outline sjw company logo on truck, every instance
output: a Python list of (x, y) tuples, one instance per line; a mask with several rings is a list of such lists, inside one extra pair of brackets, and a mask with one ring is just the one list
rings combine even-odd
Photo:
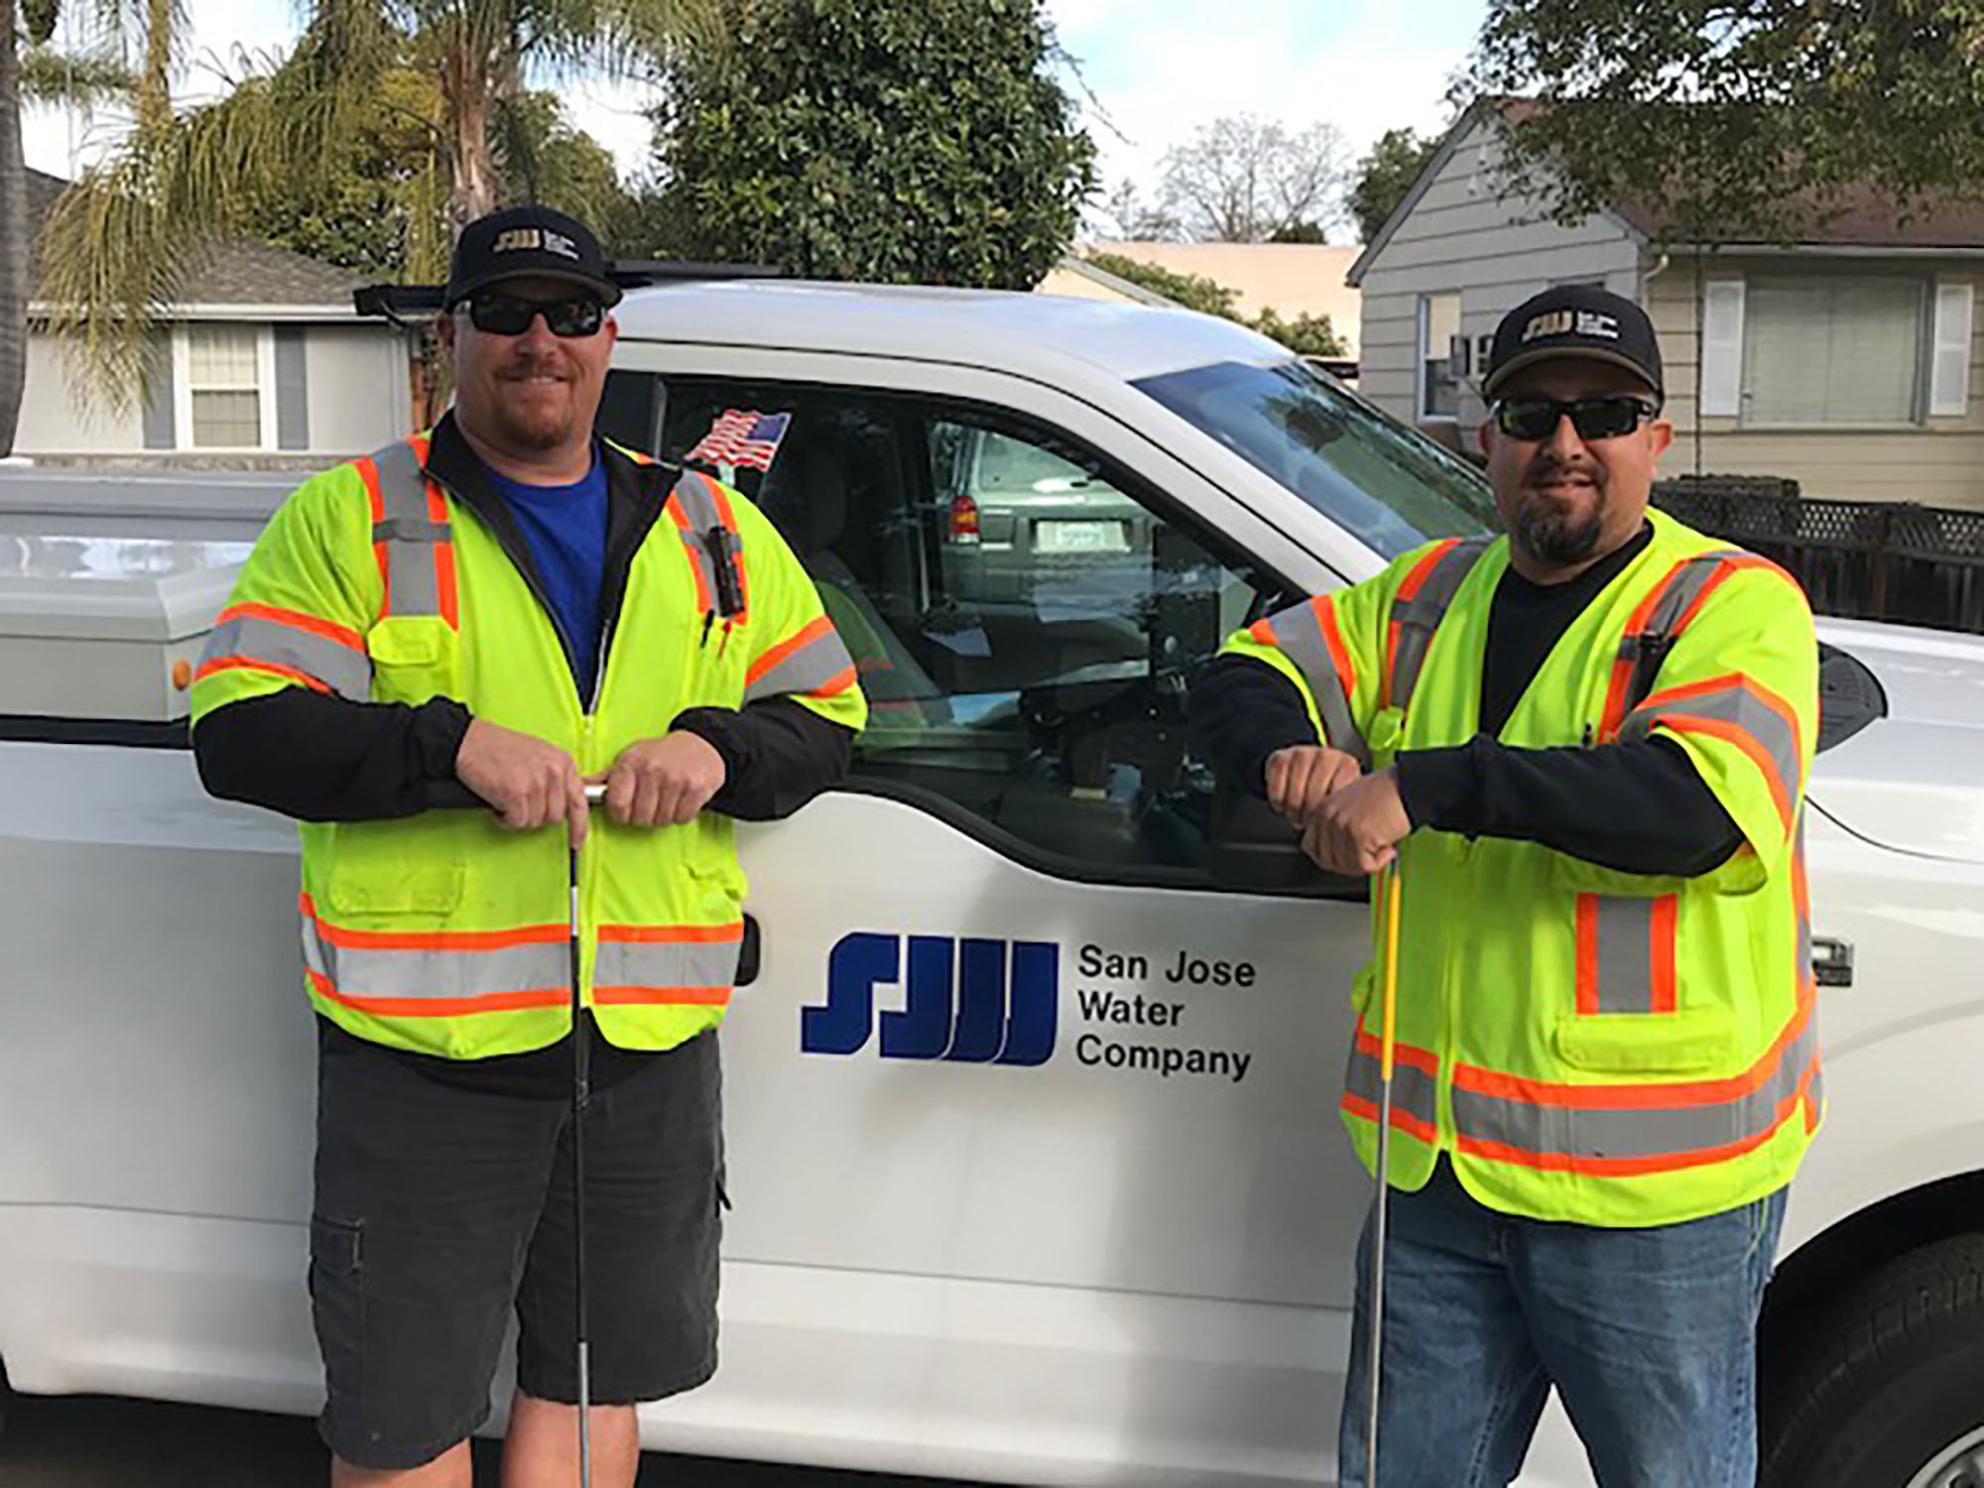
[[(1057, 1033), (1060, 947), (1054, 943), (855, 932), (840, 940), (829, 957), (827, 1002), (802, 1008), (801, 1047), (808, 1054), (852, 1055), (865, 1047), (878, 1027), (881, 1058), (1038, 1066), (1053, 1055)], [(877, 986), (902, 985), (904, 1007), (875, 1012)]]

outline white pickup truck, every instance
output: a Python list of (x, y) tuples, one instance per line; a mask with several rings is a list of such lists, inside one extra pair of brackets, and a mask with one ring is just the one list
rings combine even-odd
[[(850, 783), (785, 823), (744, 832), (762, 963), (725, 1027), (732, 1212), (725, 1243), (723, 1370), (713, 1386), (642, 1413), (652, 1447), (1027, 1484), (1305, 1486), (1332, 1482), (1355, 1239), (1369, 1191), (1337, 1121), (1350, 974), (1367, 953), (1362, 886), (1307, 872), (1289, 844), (1228, 823), (1182, 725), (1186, 683), (1229, 629), (1292, 596), (1360, 581), (1423, 536), (1481, 528), (1492, 509), (1474, 474), (1265, 340), (1220, 320), (1044, 297), (746, 282), (630, 294), (603, 419), (614, 435), (679, 458), (725, 409), (792, 414), (771, 470), (737, 477), (788, 532), (858, 657), (875, 710)], [(311, 1018), (300, 989), (294, 832), (282, 819), (205, 797), (184, 740), (184, 671), (273, 492), (250, 481), (178, 506), (159, 491), (16, 474), (0, 480), (0, 1359), (18, 1392), (107, 1392), (309, 1414), (321, 1397), (303, 1283), (314, 1092)], [(1984, 642), (1928, 632), (1824, 622), (1826, 714), (1809, 824), (1831, 1115), (1795, 1192), (1763, 1332), (1767, 1482), (1775, 1488), (1956, 1488), (1984, 1474)], [(1539, 1437), (1524, 1484), (1589, 1481), (1561, 1420)], [(969, 489), (984, 470), (1025, 473), (1030, 493)]]

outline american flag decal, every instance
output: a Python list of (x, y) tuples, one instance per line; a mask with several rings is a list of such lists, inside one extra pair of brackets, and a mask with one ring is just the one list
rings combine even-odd
[(684, 456), (684, 460), (769, 470), (793, 416), (789, 413), (764, 414), (753, 410), (725, 409), (715, 420), (706, 436)]

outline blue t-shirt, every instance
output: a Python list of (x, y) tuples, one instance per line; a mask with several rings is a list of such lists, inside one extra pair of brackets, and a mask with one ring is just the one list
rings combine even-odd
[(580, 697), (590, 703), (598, 662), (608, 507), (607, 480), (597, 445), (588, 474), (578, 483), (552, 486), (525, 484), (488, 470), (488, 479), (512, 512), (529, 547), (559, 628), (572, 644)]

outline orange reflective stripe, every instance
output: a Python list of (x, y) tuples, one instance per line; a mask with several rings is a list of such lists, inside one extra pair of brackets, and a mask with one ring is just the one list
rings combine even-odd
[(1661, 1109), (1687, 1105), (1723, 1103), (1760, 1090), (1777, 1074), (1787, 1049), (1803, 1037), (1811, 1023), (1815, 993), (1809, 974), (1803, 979), (1798, 1008), (1769, 1048), (1744, 1073), (1718, 1080), (1629, 1084), (1584, 1084), (1539, 1081), (1500, 1073), (1464, 1063), (1454, 1065), (1454, 1088), (1538, 1106), (1594, 1110), (1623, 1109)]
[(644, 1005), (657, 1006), (727, 1006), (732, 997), (732, 989), (726, 986), (710, 987), (675, 987), (607, 986), (595, 986), (593, 999), (596, 1005), (609, 1006)]
[(1651, 1013), (1671, 1013), (1677, 1010), (1677, 977), (1676, 968), (1679, 895), (1663, 895), (1654, 899), (1652, 912), (1651, 979)]
[[(1435, 1144), (1438, 1139), (1438, 1126), (1414, 1114), (1395, 1102), (1391, 1114), (1391, 1126), (1429, 1144)], [(1375, 1124), (1378, 1120), (1379, 1108), (1375, 1102), (1346, 1092), (1340, 1103), (1341, 1110)]]
[(301, 670), (272, 662), (242, 657), (223, 657), (203, 662), (194, 675), (195, 682), (223, 672), (236, 669), (263, 672), (287, 677), (315, 691), (328, 694), (333, 691), (325, 682)]
[(1664, 1013), (1676, 1009), (1676, 933), (1678, 917), (1678, 895), (1646, 897), (1578, 894), (1575, 906), (1575, 1005), (1579, 1015)]
[[(385, 520), (385, 508), (376, 461), (371, 456), (363, 456), (353, 462), (366, 491), (370, 524), (375, 532)], [(372, 547), (382, 586), (383, 595), (381, 609), (382, 614), (390, 613), (390, 567), (387, 544), (375, 538)]]
[(320, 936), (331, 944), (348, 948), (390, 950), (496, 950), (518, 945), (566, 943), (570, 937), (570, 925), (552, 923), (527, 926), (501, 931), (441, 931), (418, 933), (363, 931), (337, 926), (320, 918), (311, 895), (299, 894), (299, 910), (316, 924)]
[(698, 559), (698, 538), (689, 515), (678, 500), (670, 499), (666, 509), (677, 527), (689, 554), (689, 559), (697, 590), (697, 610), (702, 613), (710, 612), (714, 607), (705, 563)]
[(1575, 1000), (1578, 1014), (1593, 1015), (1599, 1011), (1598, 997), (1597, 895), (1579, 894), (1576, 901), (1575, 918)]
[(621, 943), (708, 943), (741, 942), (744, 934), (743, 920), (715, 925), (680, 925), (670, 926), (603, 924), (597, 929), (600, 942)]
[(834, 631), (830, 618), (823, 615), (787, 639), (771, 647), (749, 667), (745, 680), (747, 689), (787, 657), (819, 638)]
[(1806, 1109), (1808, 1131), (1816, 1126), (1816, 1116), (1810, 1112), (1811, 1090), (1820, 1072), (1816, 1057), (1807, 1066), (1795, 1091), (1779, 1102), (1773, 1120), (1762, 1129), (1724, 1144), (1659, 1155), (1613, 1157), (1600, 1155), (1541, 1152), (1461, 1134), (1456, 1138), (1456, 1149), (1464, 1154), (1547, 1171), (1571, 1172), (1591, 1176), (1625, 1177), (1677, 1171), (1724, 1161), (1749, 1153), (1771, 1141), (1794, 1114)]
[(324, 998), (355, 1010), (382, 1017), (419, 1018), (451, 1017), (543, 1007), (562, 1007), (569, 1003), (569, 991), (558, 989), (510, 992), (459, 997), (409, 998), (351, 996), (339, 992), (322, 973), (312, 970), (308, 974), (312, 987)]
[(257, 618), (311, 632), (362, 653), (366, 650), (364, 640), (358, 631), (307, 613), (258, 603), (241, 603), (227, 607), (214, 620), (217, 627), (237, 618)]
[(1794, 827), (1795, 797), (1801, 785), (1803, 762), (1802, 732), (1795, 710), (1780, 696), (1748, 676), (1731, 674), (1654, 694), (1629, 717), (1623, 731), (1638, 737), (1660, 726), (1679, 733), (1702, 733), (1734, 744), (1760, 769), (1787, 834)]
[[(1432, 1051), (1394, 1040), (1394, 1064), (1415, 1068), (1437, 1077), (1439, 1070), (1439, 1056)], [(1382, 1056), (1382, 1044), (1379, 1038), (1367, 1030), (1361, 1013), (1357, 1021), (1354, 1037), (1354, 1051), (1377, 1058)]]
[(1444, 559), (1459, 543), (1459, 539), (1449, 539), (1434, 547), (1408, 572), (1393, 600), (1393, 614), (1388, 625), (1386, 661), (1380, 684), (1380, 708), (1389, 707), (1392, 701), (1393, 682), (1397, 669), (1397, 653), (1402, 631), (1402, 622), (1397, 613), (1400, 606), (1412, 600)]
[[(451, 628), (459, 630), (459, 608), (454, 548), (451, 541), (434, 544), (438, 606), (441, 616)], [(451, 527), (446, 498), (438, 483), (430, 479), (426, 483), (426, 495), (429, 517), (437, 526)], [(416, 459), (424, 473), (427, 454), (427, 441), (415, 439), (413, 443)]]

